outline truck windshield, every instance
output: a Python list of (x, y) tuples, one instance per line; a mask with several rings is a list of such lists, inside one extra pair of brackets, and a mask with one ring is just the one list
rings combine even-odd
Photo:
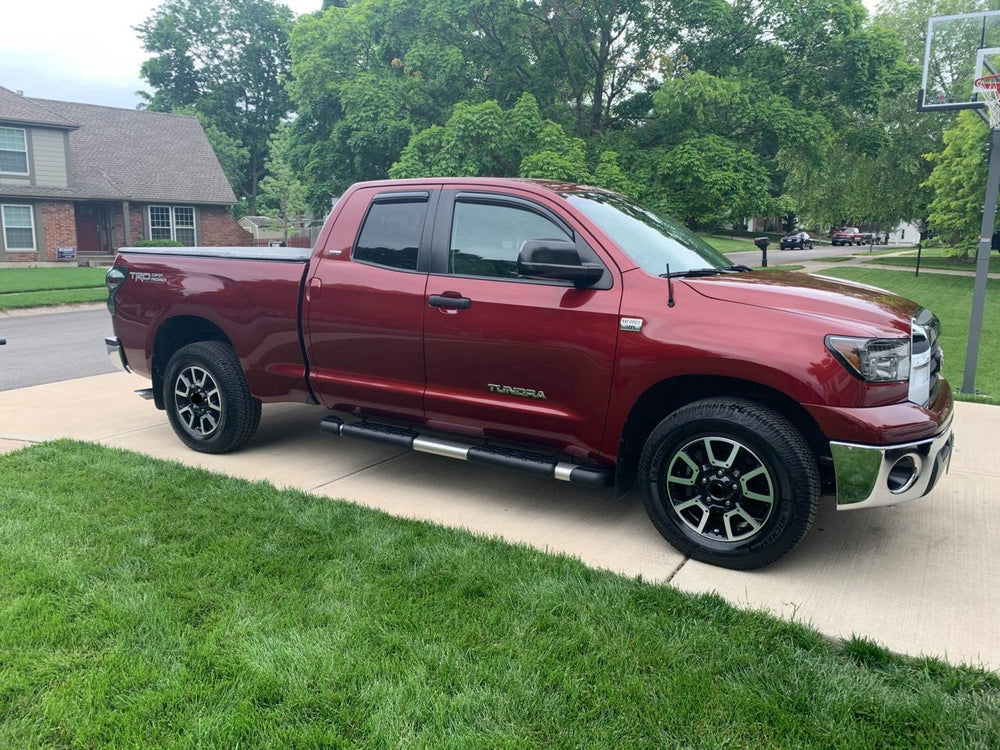
[(630, 258), (646, 272), (658, 276), (664, 274), (669, 266), (671, 275), (703, 270), (730, 268), (730, 261), (723, 255), (689, 230), (674, 220), (661, 216), (646, 208), (621, 196), (607, 193), (594, 192), (590, 193), (566, 193), (563, 197), (592, 221), (620, 247)]

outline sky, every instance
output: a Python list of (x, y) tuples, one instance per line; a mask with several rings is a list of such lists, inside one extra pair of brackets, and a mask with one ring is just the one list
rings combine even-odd
[[(6, 32), (0, 45), (0, 86), (23, 93), (29, 97), (133, 108), (141, 101), (134, 91), (149, 88), (139, 77), (140, 64), (150, 56), (144, 52), (133, 28), (151, 15), (160, 0), (99, 0), (95, 3), (76, 0), (28, 0), (28, 2), (4, 2), (3, 25)], [(285, 0), (284, 4), (297, 14), (312, 12), (321, 8), (322, 0)]]
[[(133, 92), (149, 88), (139, 77), (139, 67), (149, 55), (143, 51), (133, 28), (151, 15), (160, 0), (100, 0), (93, 2), (78, 0), (29, 0), (25, 2), (6, 2), (3, 17), (6, 32), (0, 45), (0, 85), (11, 90), (21, 90), (27, 97), (89, 103), (133, 109), (141, 100)], [(284, 4), (297, 14), (317, 11), (323, 0), (285, 0)], [(870, 10), (878, 0), (864, 0)]]

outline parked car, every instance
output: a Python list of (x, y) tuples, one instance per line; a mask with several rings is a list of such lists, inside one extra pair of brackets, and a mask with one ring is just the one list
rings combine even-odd
[[(328, 436), (362, 438), (475, 464), (512, 468), (591, 486), (640, 487), (652, 522), (667, 540), (692, 559), (737, 569), (762, 567), (792, 550), (813, 523), (824, 488), (842, 510), (891, 505), (925, 496), (947, 471), (952, 442), (952, 395), (942, 375), (938, 319), (915, 303), (872, 288), (786, 271), (756, 271), (732, 262), (683, 227), (616, 194), (585, 186), (493, 178), (431, 178), (360, 183), (347, 191), (332, 211), (314, 248), (121, 248), (107, 279), (114, 334), (106, 343), (114, 362), (153, 381), (143, 392), (166, 414), (179, 439), (197, 452), (224, 453), (243, 447), (258, 429), (262, 402), (318, 403), (316, 421)], [(406, 477), (395, 491), (408, 492)]]
[(854, 227), (842, 227), (832, 232), (831, 240), (833, 245), (859, 245), (863, 243), (862, 234), (858, 228)]
[(813, 249), (813, 242), (810, 236), (805, 231), (788, 234), (780, 239), (780, 250), (791, 249)]

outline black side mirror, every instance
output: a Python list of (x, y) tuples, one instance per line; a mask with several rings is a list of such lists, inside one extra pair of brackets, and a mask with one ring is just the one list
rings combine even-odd
[(522, 244), (517, 261), (517, 270), (519, 275), (523, 276), (570, 281), (578, 288), (590, 286), (600, 281), (604, 274), (604, 267), (595, 263), (583, 263), (576, 245), (571, 241), (551, 239), (527, 240)]

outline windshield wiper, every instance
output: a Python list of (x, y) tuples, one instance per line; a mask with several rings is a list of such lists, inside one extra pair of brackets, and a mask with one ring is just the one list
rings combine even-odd
[(691, 269), (684, 271), (671, 272), (660, 274), (661, 278), (668, 278), (684, 277), (688, 278), (721, 275), (751, 271), (752, 269), (744, 265), (732, 265), (727, 267), (713, 268), (710, 267)]

